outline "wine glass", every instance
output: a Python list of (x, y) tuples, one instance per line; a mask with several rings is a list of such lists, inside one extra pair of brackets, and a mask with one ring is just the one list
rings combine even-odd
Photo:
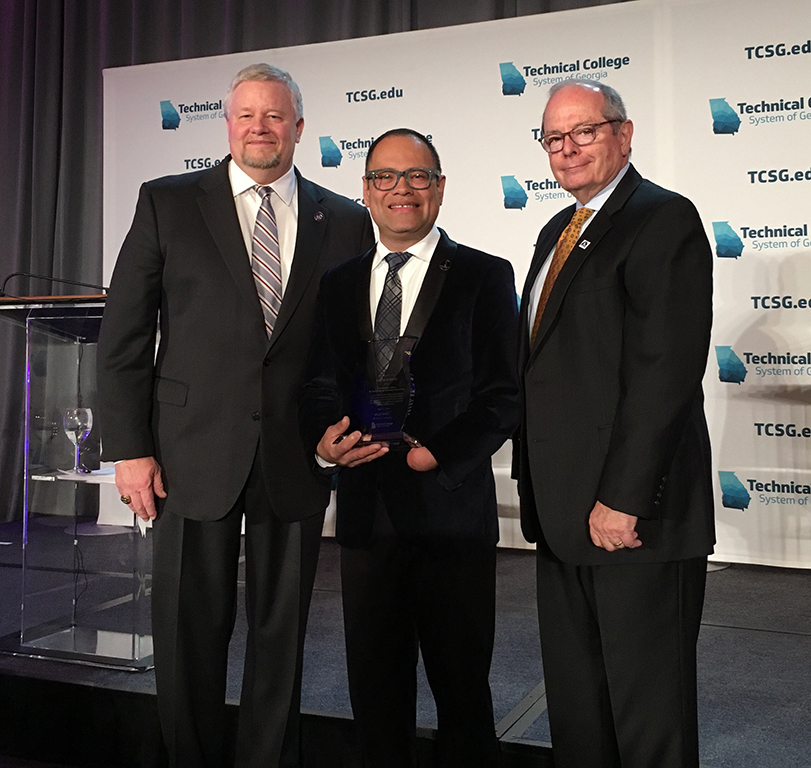
[(65, 410), (63, 417), (63, 427), (68, 439), (75, 445), (75, 465), (72, 471), (81, 474), (86, 474), (91, 471), (82, 465), (80, 459), (81, 445), (91, 432), (93, 421), (92, 409), (88, 408), (71, 408)]

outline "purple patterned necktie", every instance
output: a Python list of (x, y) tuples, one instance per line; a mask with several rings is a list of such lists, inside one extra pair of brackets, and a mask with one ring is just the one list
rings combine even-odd
[(267, 337), (271, 337), (282, 299), (281, 266), (280, 251), (276, 221), (270, 198), (271, 186), (258, 186), (254, 189), (263, 198), (257, 214), (253, 235), (251, 265), (259, 299), (262, 307)]
[(399, 270), (412, 255), (407, 252), (393, 252), (384, 257), (388, 265), (388, 269), (382, 294), (376, 310), (374, 329), (376, 366), (378, 381), (381, 381), (392, 359), (395, 348), (400, 337), (401, 314), (402, 308), (402, 287)]

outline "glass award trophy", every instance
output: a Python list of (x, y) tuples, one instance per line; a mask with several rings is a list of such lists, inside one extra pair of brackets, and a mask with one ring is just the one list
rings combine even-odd
[(381, 378), (376, 375), (376, 347), (380, 341), (369, 341), (365, 373), (359, 376), (354, 388), (350, 431), (359, 430), (362, 435), (358, 445), (383, 442), (393, 445), (412, 441), (402, 432), (411, 408), (415, 390), (410, 368), (411, 355), (418, 338), (412, 337), (401, 337), (395, 347), (391, 362)]

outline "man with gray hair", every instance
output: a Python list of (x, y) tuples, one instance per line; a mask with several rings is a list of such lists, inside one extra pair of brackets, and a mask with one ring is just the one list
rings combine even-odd
[[(245, 597), (248, 627), (236, 752), (237, 767), (299, 766), (299, 705), (303, 639), (329, 488), (313, 478), (298, 433), (297, 400), (312, 332), (315, 301), (321, 274), (374, 244), (370, 219), (362, 207), (300, 177), (292, 162), (304, 125), (301, 91), (286, 71), (261, 63), (238, 72), (228, 91), (224, 107), (231, 155), (212, 169), (149, 181), (142, 186), (133, 223), (121, 249), (112, 280), (99, 341), (98, 384), (105, 459), (116, 461), (116, 483), (122, 499), (141, 519), (153, 521), (152, 621), (159, 714), (171, 765), (180, 768), (220, 768), (228, 764), (225, 707), (227, 654), (235, 617), (242, 525), (245, 529)], [(161, 340), (155, 357), (156, 330)]]
[(541, 231), (523, 292), (520, 366), (525, 410), (515, 454), (524, 535), (537, 544), (537, 582), (540, 631), (554, 760), (557, 768), (682, 768), (698, 766), (696, 648), (703, 603), (707, 556), (715, 545), (709, 439), (703, 408), (702, 380), (707, 359), (712, 313), (712, 253), (696, 209), (687, 199), (643, 179), (629, 161), (633, 129), (621, 98), (611, 87), (588, 80), (569, 80), (554, 87), (544, 112), (541, 142), (557, 182), (574, 196), (576, 202), (556, 215)]

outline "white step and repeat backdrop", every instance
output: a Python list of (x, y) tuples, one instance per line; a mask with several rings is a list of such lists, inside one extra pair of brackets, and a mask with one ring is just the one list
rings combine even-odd
[[(718, 537), (715, 559), (811, 568), (811, 234), (811, 4), (806, 0), (659, 0), (629, 3), (418, 32), (108, 70), (104, 74), (104, 275), (107, 282), (130, 222), (141, 181), (218, 164), (228, 149), (221, 101), (231, 77), (244, 66), (261, 60), (287, 68), (303, 89), (306, 127), (295, 162), (305, 176), (359, 201), (366, 149), (377, 134), (404, 125), (428, 134), (437, 146), (448, 181), (439, 223), (453, 238), (511, 260), (520, 291), (539, 227), (572, 199), (555, 182), (537, 138), (548, 87), (566, 77), (583, 76), (609, 83), (623, 95), (635, 125), (634, 163), (644, 175), (691, 198), (698, 205), (715, 252), (715, 330), (705, 383), (713, 448)], [(503, 545), (522, 546), (515, 513), (517, 498), (509, 473), (509, 448), (496, 456)]]

